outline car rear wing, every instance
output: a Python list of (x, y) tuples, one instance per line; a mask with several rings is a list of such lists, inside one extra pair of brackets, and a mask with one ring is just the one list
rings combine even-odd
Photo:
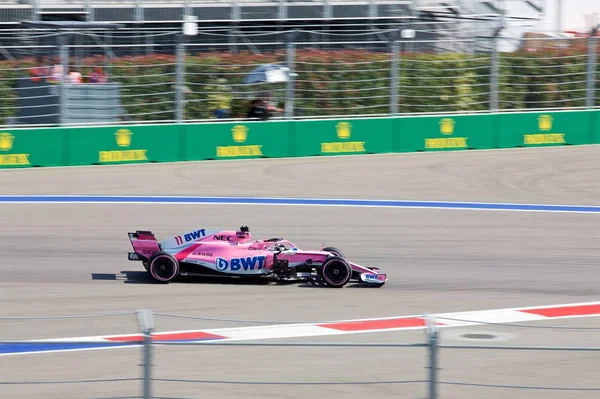
[(154, 235), (151, 231), (144, 231), (138, 230), (134, 233), (128, 233), (129, 238), (134, 251), (129, 253), (128, 254), (128, 259), (134, 261), (147, 260), (155, 253), (161, 250), (160, 245)]

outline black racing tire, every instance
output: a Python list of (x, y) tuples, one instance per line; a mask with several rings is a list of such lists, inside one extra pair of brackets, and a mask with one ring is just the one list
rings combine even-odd
[(175, 279), (179, 274), (179, 262), (171, 255), (164, 252), (158, 252), (153, 254), (148, 261), (148, 272), (155, 281), (162, 283), (168, 283)]
[(323, 251), (330, 252), (337, 256), (341, 258), (345, 258), (345, 257), (342, 251), (335, 247), (327, 247), (323, 248)]
[[(330, 252), (336, 256), (341, 258), (345, 258), (345, 257), (342, 251), (339, 249), (335, 247), (325, 247), (321, 250), (328, 252)], [(317, 271), (318, 276), (322, 279), (323, 277), (322, 268), (318, 268)]]
[[(337, 256), (341, 258), (345, 258), (345, 256), (341, 250), (335, 247), (327, 247), (323, 248), (323, 251), (330, 252)], [(352, 272), (351, 280), (356, 280), (360, 283), (360, 274), (357, 272)], [(318, 274), (321, 276), (322, 278), (322, 274)]]
[(321, 268), (321, 275), (326, 285), (335, 288), (341, 288), (349, 282), (352, 276), (352, 270), (350, 264), (344, 259), (340, 257), (332, 257), (325, 262)]

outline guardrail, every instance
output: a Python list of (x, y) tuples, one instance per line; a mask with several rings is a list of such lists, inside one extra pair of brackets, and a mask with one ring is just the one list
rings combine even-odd
[[(440, 389), (451, 386), (528, 391), (594, 392), (600, 391), (600, 386), (560, 386), (558, 381), (548, 381), (541, 385), (506, 384), (473, 382), (441, 378), (440, 371), (445, 363), (440, 360), (440, 350), (530, 352), (600, 352), (600, 347), (592, 346), (547, 346), (483, 345), (449, 345), (440, 343), (441, 333), (437, 323), (448, 320), (439, 316), (422, 316), (425, 321), (425, 340), (420, 342), (304, 342), (288, 342), (192, 341), (179, 340), (175, 337), (165, 340), (156, 336), (152, 310), (140, 310), (136, 312), (109, 313), (96, 315), (84, 315), (36, 317), (1, 317), (0, 321), (14, 320), (81, 318), (86, 318), (131, 315), (137, 314), (138, 326), (141, 333), (127, 342), (104, 342), (104, 348), (116, 348), (125, 345), (141, 348), (141, 375), (135, 377), (101, 378), (81, 380), (72, 379), (36, 381), (25, 378), (18, 381), (0, 380), (0, 386), (39, 385), (54, 385), (63, 384), (74, 385), (134, 382), (138, 384), (139, 396), (119, 396), (119, 397), (151, 399), (160, 397), (155, 395), (157, 385), (161, 383), (190, 384), (198, 385), (221, 384), (231, 387), (235, 385), (282, 386), (380, 385), (409, 385), (420, 384), (425, 388), (424, 397), (431, 399), (440, 398)], [(233, 347), (240, 349), (250, 347), (261, 348), (368, 348), (372, 349), (383, 348), (409, 349), (410, 348), (424, 349), (426, 370), (422, 378), (388, 379), (371, 379), (378, 375), (377, 371), (364, 370), (361, 374), (370, 376), (359, 380), (337, 381), (312, 380), (308, 381), (287, 381), (268, 376), (261, 380), (238, 380), (228, 379), (218, 380), (157, 375), (156, 369), (163, 362), (154, 355), (158, 347), (186, 347), (188, 351), (197, 350), (202, 346)], [(478, 322), (481, 324), (496, 327), (511, 327), (525, 329), (563, 330), (597, 332), (600, 328), (586, 327), (542, 326), (538, 325)], [(157, 317), (164, 316), (172, 318), (223, 321), (246, 324), (250, 320), (224, 319), (154, 313)], [(0, 347), (6, 348), (22, 346), (48, 345), (48, 342), (39, 341), (5, 340), (0, 342)], [(88, 339), (74, 340), (60, 339), (63, 350), (68, 350), (69, 345), (76, 349), (78, 345), (94, 342)], [(191, 374), (202, 376), (203, 370), (199, 369)], [(273, 321), (251, 321), (255, 323), (277, 323)], [(519, 370), (516, 366), (512, 377), (516, 378)], [(231, 362), (233, 367), (237, 359), (233, 355)], [(28, 368), (27, 360), (22, 364)], [(341, 377), (340, 373), (336, 373), (336, 378)], [(185, 399), (192, 399), (186, 395)]]
[(573, 111), (401, 117), (279, 121), (233, 123), (178, 124), (0, 130), (0, 167), (65, 166), (155, 162), (191, 161), (223, 159), (272, 158), (430, 151), (507, 148), (566, 145), (595, 144), (600, 140), (600, 110)]

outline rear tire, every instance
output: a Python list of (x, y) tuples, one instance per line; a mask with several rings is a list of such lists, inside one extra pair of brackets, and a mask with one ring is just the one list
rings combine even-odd
[(321, 269), (321, 275), (326, 285), (335, 288), (341, 288), (349, 282), (352, 276), (352, 270), (350, 265), (347, 261), (340, 257), (334, 257), (327, 260), (323, 265)]
[(171, 255), (164, 252), (158, 252), (152, 255), (148, 261), (148, 272), (155, 281), (162, 283), (169, 283), (177, 277), (179, 273), (179, 262)]

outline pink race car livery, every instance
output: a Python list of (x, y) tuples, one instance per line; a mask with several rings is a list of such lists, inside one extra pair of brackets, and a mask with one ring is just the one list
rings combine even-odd
[(130, 261), (141, 261), (152, 279), (161, 283), (167, 283), (180, 276), (214, 276), (244, 278), (254, 277), (266, 278), (275, 281), (320, 281), (331, 287), (341, 288), (353, 280), (366, 285), (380, 287), (387, 282), (387, 275), (379, 273), (379, 268), (362, 266), (348, 261), (340, 250), (333, 247), (326, 247), (319, 250), (300, 250), (292, 243), (282, 238), (275, 238), (260, 240), (252, 240), (249, 228), (243, 225), (238, 231), (197, 229), (159, 242), (151, 231), (138, 231), (128, 234), (134, 251), (127, 254)]

